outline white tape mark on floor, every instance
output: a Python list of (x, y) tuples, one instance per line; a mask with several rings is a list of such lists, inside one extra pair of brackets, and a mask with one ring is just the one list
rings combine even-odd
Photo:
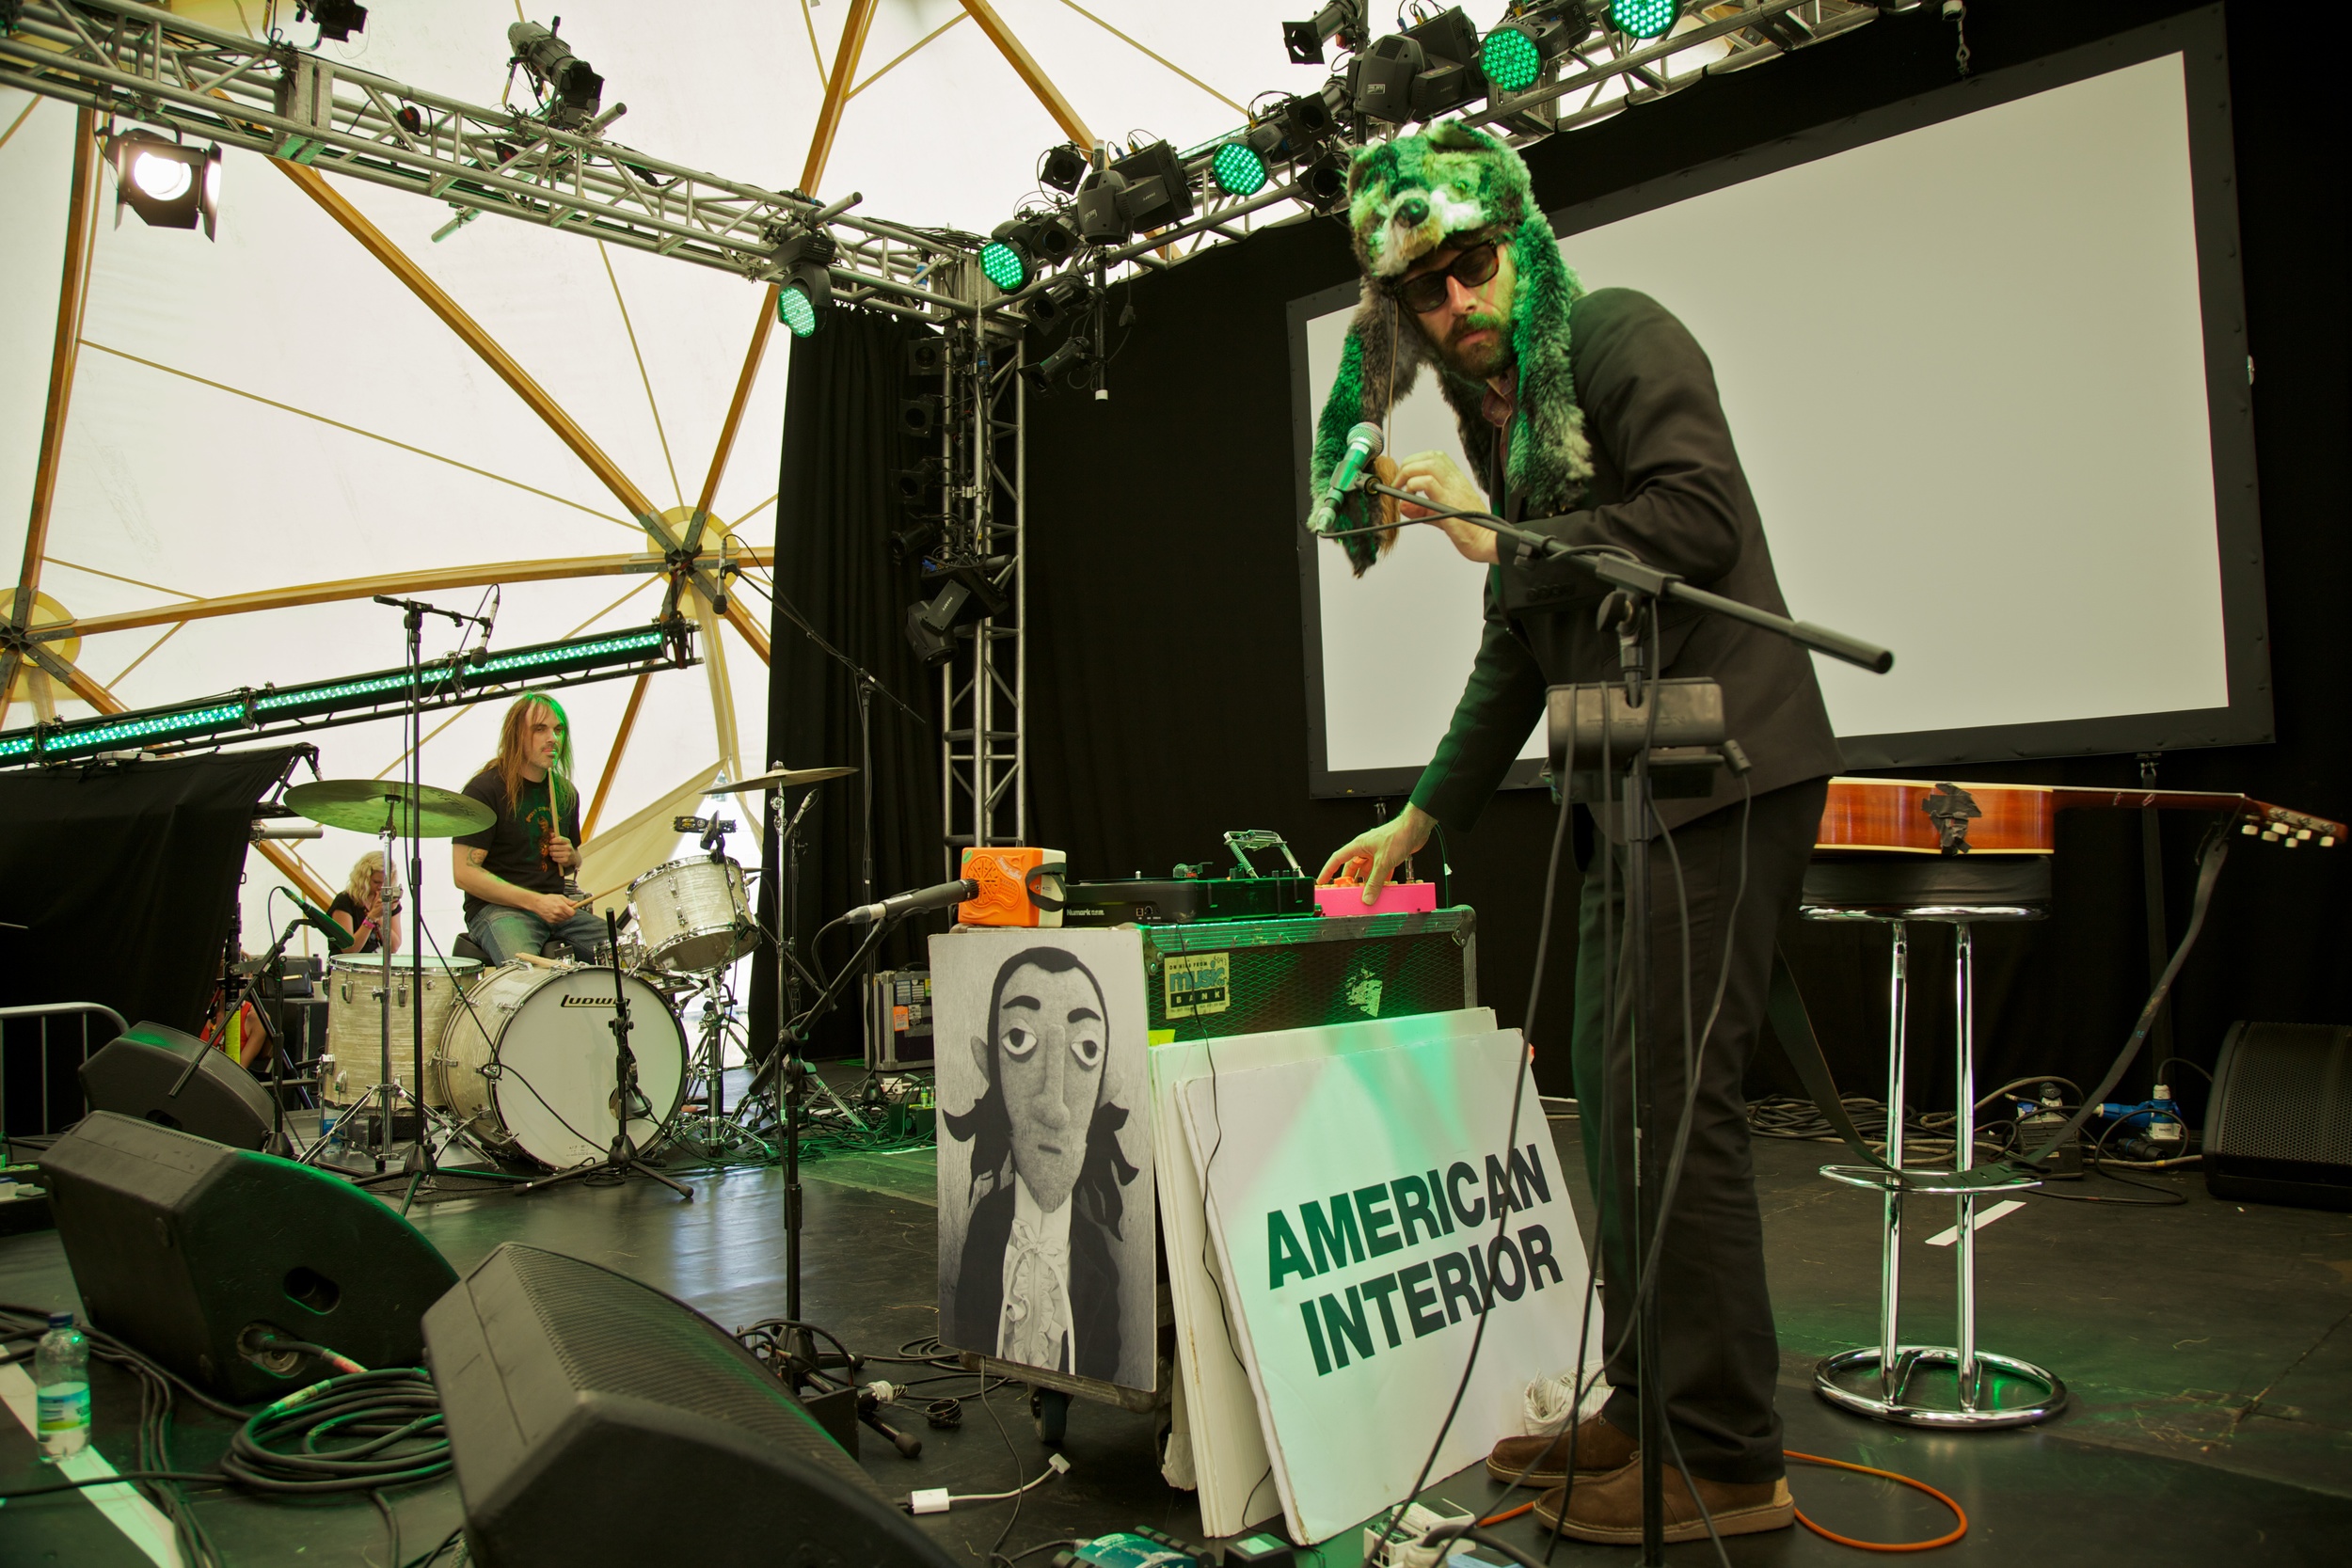
[[(159, 1568), (183, 1568), (168, 1520), (129, 1482), (85, 1488), (84, 1497)], [(37, 1387), (21, 1366), (0, 1367), (0, 1399), (39, 1444)], [(118, 1474), (114, 1466), (93, 1447), (87, 1447), (53, 1466), (63, 1479), (81, 1481)]]
[[(2010, 1213), (2026, 1207), (2020, 1200), (2005, 1200), (1990, 1207), (1978, 1210), (1973, 1216), (1972, 1230), (1979, 1230)], [(1954, 1226), (1929, 1238), (1926, 1244), (1931, 1246), (1947, 1247), (1954, 1244), (1960, 1237), (1959, 1227)]]

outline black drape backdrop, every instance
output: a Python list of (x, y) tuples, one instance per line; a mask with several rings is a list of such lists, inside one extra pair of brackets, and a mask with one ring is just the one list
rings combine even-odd
[[(191, 1032), (199, 1027), (235, 914), (255, 803), (286, 771), (299, 748), (282, 746), (184, 759), (0, 774), (0, 919), (29, 929), (0, 928), (0, 1006), (79, 1000), (105, 1003), (132, 1022), (149, 1020)], [(243, 943), (258, 954), (276, 934), (246, 931)]]
[[(792, 341), (779, 488), (768, 735), (771, 767), (859, 766), (861, 755), (858, 679), (795, 623), (798, 619), (881, 683), (870, 703), (871, 770), (823, 785), (804, 822), (797, 913), (803, 955), (818, 927), (860, 900), (865, 788), (872, 784), (874, 897), (940, 881), (943, 863), (935, 674), (925, 671), (903, 634), (904, 612), (918, 592), (915, 563), (894, 561), (888, 536), (898, 518), (898, 471), (906, 465), (900, 411), (907, 341), (926, 330), (895, 316), (844, 309), (832, 312), (821, 332)], [(776, 1028), (773, 955), (766, 952), (755, 971), (750, 1015), (753, 1048), (764, 1055)], [(852, 991), (816, 1035), (811, 1054), (827, 1058), (859, 1053), (856, 1000)], [(882, 964), (920, 963), (923, 927), (910, 921), (884, 942)], [(835, 931), (811, 958), (822, 974), (847, 960), (855, 938)], [(765, 850), (767, 890), (778, 886), (772, 843)], [(776, 907), (772, 890), (761, 895), (761, 919), (771, 923)]]
[[(1037, 840), (1068, 850), (1078, 872), (1121, 876), (1216, 854), (1226, 828), (1277, 828), (1311, 863), (1373, 820), (1372, 801), (1310, 800), (1294, 519), (1295, 494), (1285, 302), (1354, 277), (1341, 226), (1321, 220), (1261, 233), (1134, 285), (1135, 325), (1110, 369), (1107, 402), (1067, 391), (1029, 400), (1030, 784)], [(2159, 782), (2171, 787), (2233, 789), (2341, 819), (2352, 818), (2352, 747), (2341, 711), (2352, 622), (2340, 609), (2346, 508), (2337, 457), (2347, 424), (2345, 369), (2344, 230), (2344, 104), (2322, 58), (2251, 2), (2227, 5), (2249, 333), (2261, 373), (2254, 388), (2278, 743), (2165, 757)], [(2088, 1083), (2118, 1049), (2148, 988), (2137, 821), (2131, 813), (2078, 813), (2061, 818), (2055, 917), (2041, 927), (1987, 929), (1979, 942), (1978, 1028), (1984, 1085), (2025, 1072), (2059, 1072)], [(1549, 208), (1582, 201), (1953, 81), (1952, 26), (1923, 7), (1827, 45), (1701, 86), (1531, 150), (1537, 193)], [(2234, 1018), (2340, 1022), (2352, 1017), (2351, 854), (2279, 850), (2240, 840), (2200, 950), (2176, 992), (2180, 1053), (2208, 1065)], [(1534, 791), (1501, 796), (1476, 831), (1451, 843), (1455, 898), (1478, 908), (1482, 991), (1507, 1024), (1519, 1022), (1533, 960), (1549, 802)], [(1880, 932), (1801, 927), (1788, 936), (1839, 1081), (1857, 1092), (1883, 1092), (1884, 935)], [(1991, 71), (2185, 9), (2175, 5), (1977, 0), (1966, 21), (1977, 71)], [(1951, 1029), (1941, 987), (1949, 939), (1924, 932), (1915, 960), (1931, 978), (1915, 1003), (1915, 1085), (1929, 1104), (1945, 1095)], [(1967, 778), (2123, 785), (2138, 779), (2132, 758), (2096, 757), (1965, 768)], [(2163, 825), (2172, 928), (2181, 928), (2200, 820), (2170, 813)], [(1537, 1072), (1547, 1089), (1566, 1093), (1564, 994), (1555, 990)], [(1556, 937), (1548, 986), (1570, 984), (1574, 932)], [(2030, 278), (1988, 279), (1981, 309)], [(1751, 1087), (1795, 1086), (1768, 1061)], [(2176, 1073), (2194, 1115), (2203, 1085)], [(1152, 476), (1105, 491), (1104, 471)], [(1987, 594), (1997, 594), (2000, 562), (1983, 562)]]

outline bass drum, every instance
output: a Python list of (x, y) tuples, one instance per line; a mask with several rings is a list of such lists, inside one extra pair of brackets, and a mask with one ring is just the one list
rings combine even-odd
[[(514, 1148), (558, 1171), (604, 1159), (611, 1146), (616, 1115), (612, 1044), (613, 978), (609, 971), (514, 963), (487, 972), (451, 1013), (439, 1053), (427, 1064), (427, 1080), (437, 1099), (485, 1141)], [(639, 1090), (646, 1104), (628, 1123), (630, 1141), (642, 1152), (650, 1148), (681, 1102), (686, 1078), (686, 1041), (668, 999), (633, 974), (624, 978)]]

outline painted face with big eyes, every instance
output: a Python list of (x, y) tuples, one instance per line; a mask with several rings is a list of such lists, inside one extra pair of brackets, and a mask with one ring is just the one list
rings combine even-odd
[(1083, 1165), (1088, 1132), (1100, 1092), (1107, 1037), (1102, 1002), (1091, 977), (1079, 969), (1052, 973), (1025, 964), (1008, 975), (996, 1011), (997, 1036), (993, 1041), (974, 1041), (976, 1057), (984, 1074), (994, 1052), (998, 1088), (1005, 1098), (1016, 1170), (1040, 1207), (1051, 1212), (1068, 1200)]

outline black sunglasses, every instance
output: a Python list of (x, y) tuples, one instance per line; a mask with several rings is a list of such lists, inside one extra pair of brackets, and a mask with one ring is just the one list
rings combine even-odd
[(1499, 266), (1499, 242), (1487, 241), (1465, 248), (1450, 265), (1407, 278), (1392, 287), (1393, 298), (1417, 314), (1430, 312), (1444, 304), (1448, 296), (1447, 278), (1454, 279), (1472, 289), (1486, 283), (1495, 276)]

